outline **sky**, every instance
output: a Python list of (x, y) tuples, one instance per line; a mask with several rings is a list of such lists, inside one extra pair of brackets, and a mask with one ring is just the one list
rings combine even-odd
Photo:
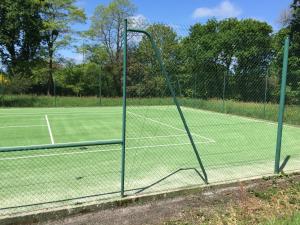
[[(210, 18), (214, 17), (218, 19), (222, 19), (230, 17), (236, 17), (240, 19), (247, 18), (253, 18), (261, 21), (265, 21), (271, 25), (276, 32), (280, 27), (278, 20), (282, 11), (288, 8), (292, 0), (132, 0), (137, 7), (137, 11), (135, 15), (138, 18), (153, 22), (161, 22), (174, 25), (188, 26), (199, 22), (203, 23)], [(87, 16), (91, 17), (97, 5), (102, 4), (106, 5), (109, 4), (110, 0), (78, 0), (76, 4), (85, 10)], [(79, 61), (81, 56), (75, 53), (71, 50), (65, 50), (60, 52), (68, 57), (73, 58)], [(79, 30), (87, 30), (90, 24), (88, 20), (87, 23), (82, 25), (74, 25), (74, 29)]]

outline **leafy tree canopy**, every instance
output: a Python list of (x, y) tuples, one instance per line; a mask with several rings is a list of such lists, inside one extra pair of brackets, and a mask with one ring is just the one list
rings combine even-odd
[(13, 0), (2, 0), (0, 4), (0, 55), (2, 64), (6, 66), (10, 75), (30, 75), (30, 67), (34, 61), (38, 56), (38, 52), (41, 46), (42, 36), (41, 38), (40, 32), (43, 27), (43, 21), (40, 14), (40, 5), (33, 1)]

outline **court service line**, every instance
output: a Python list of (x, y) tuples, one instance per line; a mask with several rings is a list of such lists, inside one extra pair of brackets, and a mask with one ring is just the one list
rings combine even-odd
[[(140, 115), (129, 111), (127, 112), (130, 113), (141, 118), (146, 119), (159, 124), (166, 126), (170, 128), (185, 132), (186, 132), (186, 130), (175, 127), (166, 123), (161, 122), (157, 120), (155, 120), (151, 118)], [(197, 136), (212, 142), (215, 142), (215, 140), (210, 138), (206, 137), (193, 133), (191, 133), (192, 135)]]
[(47, 125), (50, 138), (51, 142), (51, 144), (55, 144), (52, 132), (51, 127), (49, 122), (48, 117), (46, 114), (45, 117)]
[[(8, 158), (0, 158), (0, 161), (9, 161), (23, 159), (42, 158), (52, 157), (57, 156), (76, 155), (91, 153), (104, 152), (111, 152), (120, 151), (120, 148), (116, 149), (115, 147), (114, 149), (98, 150), (83, 151), (77, 152), (60, 153), (48, 154), (41, 155), (25, 156), (16, 157)], [(190, 142), (186, 142), (188, 143), (173, 144), (159, 145), (153, 145), (134, 147), (127, 147), (126, 149), (130, 150), (131, 149), (138, 149), (151, 148), (164, 147), (181, 146), (186, 145), (190, 145)], [(194, 142), (197, 144), (206, 144), (215, 143), (212, 141), (206, 141), (202, 142)]]
[(48, 125), (14, 125), (12, 126), (4, 126), (0, 127), (0, 129), (13, 128), (22, 128), (37, 127), (44, 127)]

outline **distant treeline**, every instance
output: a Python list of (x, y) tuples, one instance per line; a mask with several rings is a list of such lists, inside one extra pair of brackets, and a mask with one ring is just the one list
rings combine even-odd
[[(129, 26), (146, 30), (152, 34), (156, 43), (161, 51), (164, 63), (170, 76), (177, 95), (184, 97), (207, 99), (228, 99), (247, 102), (277, 102), (279, 98), (283, 52), (283, 41), (287, 36), (291, 39), (287, 88), (287, 103), (292, 104), (300, 104), (300, 9), (300, 0), (293, 0), (289, 14), (282, 18), (282, 28), (275, 33), (268, 23), (252, 19), (239, 20), (235, 18), (220, 20), (212, 19), (203, 24), (198, 23), (186, 28), (180, 26), (157, 23), (149, 23), (142, 18), (134, 17), (137, 7), (129, 0), (114, 0), (108, 5), (100, 5), (96, 8), (88, 30), (80, 32), (75, 32), (70, 24), (79, 23), (84, 23), (87, 19), (84, 11), (76, 6), (76, 0), (47, 0), (43, 1), (35, 0), (24, 1), (20, 0), (1, 0), (0, 5), (0, 53), (2, 68), (0, 79), (0, 95), (21, 94), (74, 96), (91, 96), (120, 97), (122, 93), (122, 48), (123, 20), (129, 17)], [(128, 75), (127, 80), (129, 97), (163, 97), (171, 96), (149, 41), (146, 37), (130, 36), (128, 50)], [(81, 60), (76, 60), (60, 55), (60, 50), (73, 47)]]

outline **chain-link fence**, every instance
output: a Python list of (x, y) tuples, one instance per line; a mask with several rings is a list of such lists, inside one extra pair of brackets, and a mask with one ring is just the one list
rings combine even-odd
[[(86, 59), (82, 64), (74, 64), (66, 61), (56, 62), (53, 71), (53, 81), (49, 82), (49, 71), (46, 66), (36, 72), (35, 79), (12, 77), (1, 75), (0, 101), (2, 106), (13, 108), (0, 108), (1, 137), (0, 160), (0, 215), (23, 211), (63, 206), (71, 207), (88, 202), (118, 199), (123, 192), (127, 196), (171, 191), (176, 189), (195, 187), (265, 176), (274, 174), (275, 154), (278, 141), (278, 126), (280, 95), (282, 84), (284, 46), (280, 42), (280, 48), (274, 48), (272, 33), (268, 26), (255, 30), (247, 28), (246, 24), (237, 25), (235, 19), (223, 22), (211, 21), (204, 25), (198, 24), (189, 27), (174, 25), (129, 23), (127, 50), (127, 57), (119, 52), (119, 58), (114, 66)], [(300, 83), (297, 71), (288, 70), (286, 96), (280, 165), (280, 172), (300, 171), (300, 157)], [(125, 61), (126, 89), (122, 77), (122, 56)], [(126, 112), (122, 95), (126, 91)], [(32, 108), (20, 109), (21, 105)]]
[[(120, 146), (87, 146), (52, 149), (36, 150), (32, 150), (1, 153), (1, 160), (0, 164), (1, 172), (1, 189), (0, 193), (1, 203), (1, 214), (13, 214), (22, 211), (34, 211), (43, 208), (47, 208), (80, 204), (87, 201), (119, 197), (120, 169), (119, 171), (120, 151)], [(86, 197), (86, 201), (81, 199)]]
[[(198, 24), (189, 28), (179, 26), (160, 24), (154, 24), (147, 27), (147, 32), (151, 33), (161, 53), (165, 67), (189, 128), (208, 177), (209, 183), (216, 183), (234, 180), (240, 180), (269, 175), (274, 173), (275, 153), (277, 137), (277, 126), (282, 67), (283, 44), (279, 54), (272, 47), (272, 40), (268, 30), (259, 34), (249, 31), (229, 30), (216, 23), (205, 25)], [(142, 188), (139, 192), (164, 191), (182, 187), (204, 184), (205, 180), (201, 179), (201, 170), (187, 133), (169, 88), (150, 40), (145, 34), (131, 40), (129, 46), (128, 100), (134, 99), (137, 103), (128, 108), (128, 116), (134, 123), (129, 122), (127, 134), (131, 136), (138, 136), (139, 147), (128, 152), (127, 167), (127, 181), (129, 187)], [(298, 102), (295, 97), (293, 101), (287, 97), (285, 121), (290, 124), (284, 127), (283, 137), (284, 141), (283, 148), (293, 156), (289, 163), (282, 159), (281, 171), (294, 171), (299, 170), (299, 139), (300, 135), (299, 122), (295, 112), (300, 110), (295, 106), (291, 105), (291, 101)], [(294, 116), (290, 111), (294, 111)]]
[(45, 208), (72, 206), (101, 199), (113, 199), (120, 196), (120, 169), (121, 153), (122, 107), (89, 108), (76, 108), (27, 108), (0, 109), (1, 129), (0, 166), (1, 182), (0, 197), (1, 201), (0, 208), (0, 215), (39, 210)]

